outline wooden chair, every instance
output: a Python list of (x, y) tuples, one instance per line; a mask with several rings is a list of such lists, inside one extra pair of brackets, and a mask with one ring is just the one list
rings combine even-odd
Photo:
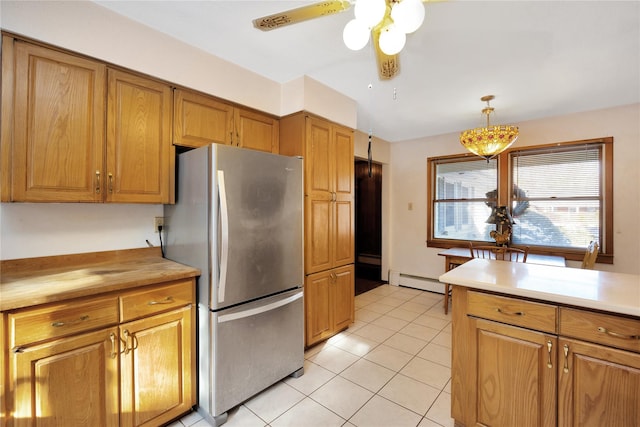
[[(444, 301), (444, 312), (446, 316), (448, 314), (449, 300), (450, 296), (451, 298), (451, 285), (449, 284), (445, 284)], [(449, 263), (447, 270), (448, 271), (452, 270), (452, 269), (457, 267), (461, 264)]]
[(593, 269), (597, 258), (599, 246), (597, 242), (591, 241), (586, 250), (582, 263), (581, 268), (584, 269)]
[[(526, 262), (529, 249), (528, 245), (523, 251), (522, 249), (496, 246), (478, 246), (474, 247), (470, 241), (469, 246), (472, 259), (475, 258), (493, 259), (516, 262)], [(449, 299), (451, 295), (451, 288), (450, 284), (445, 284), (444, 301), (444, 309), (445, 315), (448, 314), (449, 303)], [(448, 271), (458, 266), (450, 264), (447, 271)]]
[(496, 246), (475, 246), (471, 243), (469, 243), (471, 258), (490, 259), (515, 262), (520, 262), (525, 263), (528, 255), (529, 248), (528, 246), (524, 249)]

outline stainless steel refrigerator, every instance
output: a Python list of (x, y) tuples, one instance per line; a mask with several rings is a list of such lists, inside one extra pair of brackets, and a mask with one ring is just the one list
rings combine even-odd
[(176, 205), (164, 205), (165, 257), (201, 269), (197, 287), (198, 309), (198, 409), (209, 421), (219, 425), (226, 421), (228, 410), (289, 375), (300, 376), (303, 371), (304, 352), (303, 321), (303, 159), (216, 144), (181, 153), (177, 159)]

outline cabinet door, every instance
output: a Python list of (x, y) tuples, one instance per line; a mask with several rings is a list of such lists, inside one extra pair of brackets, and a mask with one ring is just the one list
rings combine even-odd
[(306, 277), (304, 290), (305, 308), (305, 343), (307, 347), (331, 336), (334, 332), (331, 320), (330, 306), (331, 302), (331, 291), (333, 284), (333, 280), (329, 271), (313, 274)]
[(307, 276), (305, 283), (305, 344), (309, 346), (325, 339), (346, 328), (354, 321), (354, 267), (351, 265), (344, 267), (325, 271)]
[(108, 77), (107, 157), (106, 182), (107, 200), (111, 202), (134, 203), (169, 203), (173, 161), (171, 139), (171, 129), (172, 95), (171, 88), (166, 84), (116, 70), (109, 69)]
[(12, 200), (36, 202), (90, 202), (101, 201), (105, 182), (103, 175), (104, 144), (105, 66), (95, 62), (24, 42), (15, 42), (15, 108), (12, 167)]
[(233, 123), (234, 110), (233, 106), (218, 101), (214, 98), (188, 91), (176, 89), (174, 93), (174, 145), (198, 148), (213, 143), (230, 144), (233, 136)]
[(14, 426), (118, 426), (118, 349), (117, 328), (112, 328), (65, 338), (44, 344), (24, 348), (19, 352), (10, 354), (10, 388), (14, 390), (14, 401), (8, 405), (13, 408)]
[(353, 265), (339, 268), (333, 271), (335, 281), (334, 285), (333, 300), (333, 320), (334, 330), (337, 331), (347, 328), (354, 320), (355, 283), (355, 270)]
[(269, 116), (238, 108), (236, 108), (234, 116), (234, 122), (236, 134), (235, 142), (238, 146), (251, 149), (273, 153), (279, 153), (279, 121)]
[(305, 270), (307, 274), (349, 264), (354, 262), (354, 220), (353, 201), (354, 169), (353, 136), (351, 130), (314, 118), (307, 118), (307, 140), (305, 158), (306, 235), (306, 261)]
[(309, 117), (306, 121), (306, 130), (307, 140), (305, 146), (305, 194), (307, 197), (331, 200), (333, 199), (332, 193), (334, 188), (333, 177), (334, 162), (332, 144), (332, 132), (330, 123), (319, 119)]
[(330, 269), (333, 266), (334, 250), (333, 228), (334, 214), (335, 203), (330, 199), (305, 197), (305, 273), (310, 274)]
[(353, 209), (354, 205), (354, 151), (353, 134), (351, 130), (335, 126), (333, 135), (334, 139), (333, 149), (335, 162), (334, 169), (334, 190), (333, 247), (333, 266), (339, 266), (354, 263), (355, 245), (355, 213)]
[(473, 385), (475, 394), (475, 412), (472, 417), (473, 425), (498, 427), (523, 426), (556, 426), (556, 371), (555, 366), (557, 337), (490, 321), (478, 319), (475, 322), (475, 371), (478, 378), (468, 380), (468, 385)]
[(187, 412), (195, 404), (194, 351), (193, 331), (194, 317), (194, 310), (191, 306), (120, 325), (120, 332), (124, 347), (121, 357), (121, 426), (156, 426), (167, 422)]
[(574, 340), (560, 339), (558, 373), (559, 382), (558, 425), (563, 426), (599, 427), (604, 426), (640, 426), (640, 354)]

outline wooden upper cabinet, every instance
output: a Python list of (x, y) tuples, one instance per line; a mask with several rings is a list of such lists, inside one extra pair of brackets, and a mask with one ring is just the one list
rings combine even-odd
[(173, 163), (171, 137), (172, 90), (167, 84), (124, 72), (110, 69), (108, 73), (108, 96), (106, 174), (104, 181), (106, 185), (106, 201), (129, 203), (169, 203)]
[(182, 89), (176, 89), (174, 97), (174, 145), (196, 148), (213, 143), (231, 145), (268, 152), (278, 153), (279, 147), (279, 123), (278, 119), (265, 114), (236, 107), (232, 105), (218, 100), (214, 97)]
[(2, 88), (2, 169), (11, 171), (9, 180), (2, 174), (2, 201), (32, 202), (110, 202), (133, 203), (169, 203), (173, 201), (172, 189), (174, 156), (175, 150), (171, 144), (172, 108), (172, 90), (167, 84), (133, 74), (107, 68), (105, 64), (53, 49), (3, 36), (2, 74), (4, 83), (13, 81), (13, 92), (10, 85)]
[(233, 133), (233, 123), (234, 109), (231, 105), (217, 101), (211, 97), (177, 88), (174, 92), (174, 144), (176, 145), (195, 148), (208, 145), (212, 143), (231, 144)]
[(269, 116), (252, 111), (236, 108), (234, 116), (234, 125), (236, 133), (235, 141), (238, 146), (251, 149), (273, 153), (279, 153), (279, 121)]
[[(2, 43), (5, 49), (13, 47), (15, 58), (14, 129), (13, 140), (11, 201), (67, 201), (92, 202), (101, 200), (101, 173), (103, 169), (105, 88), (106, 68), (103, 64), (24, 42), (17, 41), (12, 43)], [(3, 144), (9, 144), (5, 137), (3, 133)], [(2, 56), (12, 56), (6, 50)], [(8, 95), (3, 89), (3, 97)], [(3, 104), (3, 109), (11, 107)]]

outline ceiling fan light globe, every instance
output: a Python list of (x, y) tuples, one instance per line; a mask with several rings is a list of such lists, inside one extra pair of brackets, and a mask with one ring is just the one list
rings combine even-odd
[(370, 31), (365, 24), (360, 21), (356, 19), (353, 19), (347, 23), (343, 31), (343, 39), (346, 46), (350, 49), (355, 51), (360, 50), (368, 43), (369, 39)]
[(354, 9), (355, 18), (363, 23), (368, 29), (375, 27), (384, 17), (386, 10), (386, 4), (385, 0), (357, 0)]
[(403, 48), (405, 44), (406, 40), (406, 34), (397, 28), (393, 25), (391, 25), (382, 30), (379, 39), (379, 46), (383, 53), (387, 55), (392, 56), (398, 54)]
[(423, 23), (425, 16), (425, 9), (421, 0), (403, 0), (398, 3), (394, 3), (391, 12), (391, 17), (397, 28), (407, 34), (412, 33), (418, 29)]

